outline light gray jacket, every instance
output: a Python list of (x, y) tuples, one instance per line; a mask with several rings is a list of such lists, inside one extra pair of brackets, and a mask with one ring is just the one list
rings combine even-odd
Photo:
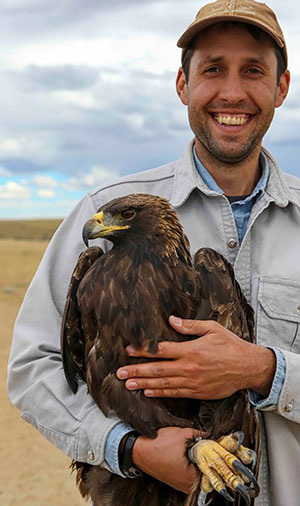
[(300, 179), (282, 173), (276, 163), (265, 150), (270, 166), (270, 175), (266, 191), (253, 207), (246, 234), (240, 248), (231, 207), (226, 197), (208, 189), (201, 179), (194, 165), (191, 143), (181, 158), (177, 161), (158, 168), (122, 178), (107, 186), (98, 188), (88, 194), (77, 206), (56, 232), (29, 288), (16, 322), (8, 372), (8, 387), (11, 400), (22, 412), (22, 417), (37, 428), (40, 432), (72, 458), (94, 464), (103, 464), (106, 437), (118, 420), (105, 418), (88, 394), (85, 383), (81, 383), (77, 395), (72, 395), (65, 380), (60, 354), (60, 324), (69, 280), (78, 256), (84, 248), (81, 238), (82, 227), (101, 205), (113, 198), (135, 192), (144, 192), (161, 195), (167, 198), (177, 210), (191, 244), (192, 253), (203, 246), (214, 248), (224, 255), (234, 266), (236, 275), (256, 314), (256, 335), (258, 344), (275, 346), (281, 349), (286, 361), (286, 377), (278, 404), (262, 411), (267, 435), (263, 445), (263, 458), (260, 476), (262, 491), (257, 501), (257, 506), (300, 506), (300, 337), (299, 333), (300, 307)]

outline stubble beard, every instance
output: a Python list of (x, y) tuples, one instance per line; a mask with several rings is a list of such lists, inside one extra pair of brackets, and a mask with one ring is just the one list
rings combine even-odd
[[(233, 165), (241, 163), (251, 155), (257, 147), (261, 145), (262, 139), (269, 127), (273, 118), (273, 113), (269, 113), (261, 126), (253, 131), (245, 143), (237, 143), (235, 136), (228, 136), (225, 147), (222, 143), (217, 141), (211, 133), (210, 129), (204, 127), (204, 122), (200, 122), (196, 112), (191, 109), (189, 111), (189, 119), (191, 128), (204, 150), (204, 155), (211, 157), (217, 162), (227, 165)], [(193, 121), (195, 117), (197, 121)]]
[(223, 148), (215, 139), (210, 133), (205, 131), (199, 135), (195, 134), (197, 138), (201, 144), (210, 155), (215, 159), (224, 164), (231, 165), (240, 163), (250, 156), (253, 151), (257, 147), (261, 140), (258, 136), (254, 135), (250, 136), (247, 142), (240, 144), (235, 148), (233, 144), (236, 144), (235, 140), (228, 138), (228, 144), (232, 141), (232, 146), (227, 149)]

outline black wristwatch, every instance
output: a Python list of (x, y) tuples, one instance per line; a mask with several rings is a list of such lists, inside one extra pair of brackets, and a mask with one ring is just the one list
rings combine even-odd
[(132, 458), (132, 452), (134, 444), (139, 435), (136, 431), (133, 431), (128, 433), (125, 441), (122, 453), (119, 458), (119, 462), (120, 468), (122, 472), (126, 477), (131, 478), (136, 478), (140, 477), (144, 474), (133, 465)]

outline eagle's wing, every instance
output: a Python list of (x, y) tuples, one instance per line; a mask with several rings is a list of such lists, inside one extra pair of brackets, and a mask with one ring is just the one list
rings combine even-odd
[[(194, 265), (199, 277), (199, 283), (202, 297), (196, 319), (210, 319), (218, 322), (241, 338), (250, 342), (254, 342), (254, 313), (242, 292), (239, 284), (236, 280), (231, 264), (220, 254), (210, 248), (202, 248), (195, 254)], [(201, 422), (208, 431), (209, 439), (218, 440), (222, 446), (223, 435), (238, 431), (242, 431), (245, 437), (244, 443), (247, 447), (246, 452), (250, 449), (255, 451), (258, 458), (253, 461), (253, 473), (257, 474), (260, 450), (259, 451), (260, 439), (258, 419), (254, 409), (250, 405), (246, 391), (239, 391), (228, 398), (214, 401), (201, 401), (199, 414)], [(189, 497), (187, 504), (196, 504), (200, 488)], [(219, 494), (212, 493), (212, 505), (223, 504)], [(239, 494), (235, 499), (234, 504), (245, 504)], [(243, 453), (239, 450), (236, 455), (243, 461)]]
[(73, 272), (69, 286), (62, 320), (61, 335), (61, 345), (63, 364), (65, 375), (68, 383), (73, 393), (76, 393), (78, 388), (78, 377), (85, 379), (85, 342), (81, 324), (81, 317), (77, 302), (77, 292), (79, 284), (86, 273), (98, 258), (103, 254), (103, 250), (99, 247), (94, 246), (89, 248), (80, 255), (76, 266)]
[(234, 274), (231, 264), (220, 254), (214, 250), (209, 248), (203, 248), (197, 251), (194, 261), (196, 271), (198, 272), (202, 296), (201, 304), (197, 316), (198, 319), (211, 319), (216, 321), (243, 339), (254, 343), (254, 312), (243, 294), (239, 284), (236, 280)]

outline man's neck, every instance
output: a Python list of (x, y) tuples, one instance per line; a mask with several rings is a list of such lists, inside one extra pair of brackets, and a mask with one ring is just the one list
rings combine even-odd
[(246, 159), (241, 162), (234, 164), (230, 164), (224, 163), (212, 156), (196, 139), (195, 146), (197, 155), (200, 161), (211, 175), (219, 186), (227, 196), (246, 195), (250, 195), (254, 189), (261, 175), (261, 170), (259, 164), (259, 159), (261, 146), (257, 147)]

